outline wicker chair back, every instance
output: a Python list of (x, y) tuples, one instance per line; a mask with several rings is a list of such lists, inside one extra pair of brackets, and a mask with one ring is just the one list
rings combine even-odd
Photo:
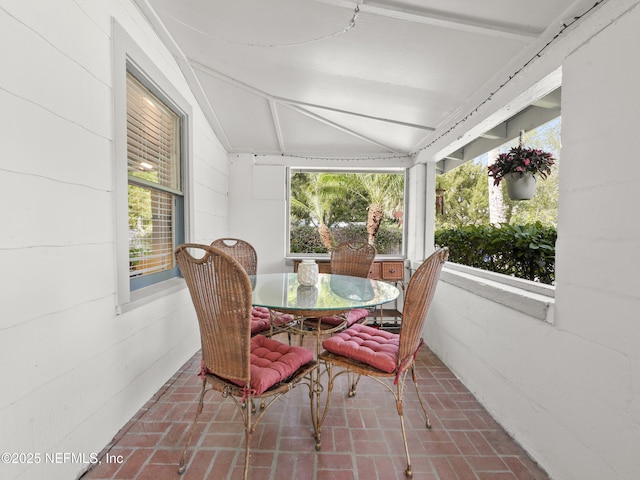
[(366, 278), (369, 274), (371, 267), (376, 255), (376, 251), (375, 247), (367, 243), (357, 242), (344, 242), (334, 248), (331, 253), (331, 273), (334, 274), (355, 276)]
[(182, 244), (175, 250), (175, 257), (188, 286), (198, 319), (201, 337), (203, 363), (207, 371), (224, 378), (248, 383), (250, 378), (250, 353), (252, 290), (247, 274), (239, 262), (221, 250), (210, 246), (194, 244)]
[(243, 240), (234, 238), (221, 238), (214, 240), (210, 245), (217, 248), (230, 255), (242, 265), (248, 275), (257, 275), (257, 264), (258, 262), (256, 250), (251, 244)]

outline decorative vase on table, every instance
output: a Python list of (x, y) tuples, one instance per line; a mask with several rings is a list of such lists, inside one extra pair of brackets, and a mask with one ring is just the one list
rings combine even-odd
[(510, 199), (515, 200), (529, 200), (535, 195), (537, 182), (534, 174), (530, 172), (512, 172), (504, 175), (507, 186), (507, 192)]
[(298, 269), (298, 284), (305, 286), (312, 286), (316, 285), (319, 279), (319, 268), (315, 260), (311, 259), (305, 259), (299, 264)]

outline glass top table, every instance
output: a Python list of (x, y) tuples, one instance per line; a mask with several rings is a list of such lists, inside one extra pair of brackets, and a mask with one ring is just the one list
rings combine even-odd
[(273, 274), (261, 274), (250, 277), (253, 288), (252, 302), (254, 306), (259, 306), (299, 316), (327, 316), (339, 314), (358, 308), (369, 308), (393, 301), (399, 296), (399, 291), (394, 285), (381, 281), (364, 278), (340, 275), (320, 274), (316, 285), (311, 287), (299, 285), (296, 273), (277, 273)]

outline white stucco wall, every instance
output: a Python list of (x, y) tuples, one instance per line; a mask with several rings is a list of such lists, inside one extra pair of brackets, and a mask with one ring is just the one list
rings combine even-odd
[(640, 98), (637, 79), (640, 69), (637, 47), (640, 43), (640, 8), (637, 2), (627, 2), (623, 12), (611, 19), (602, 14), (609, 8), (620, 8), (624, 2), (609, 2), (590, 22), (591, 35), (568, 51), (563, 63), (562, 118), (562, 157), (558, 225), (556, 306), (551, 325), (444, 282), (439, 285), (424, 339), (496, 417), (549, 473), (554, 480), (630, 480), (640, 478), (640, 457), (636, 454), (640, 440), (640, 355), (636, 344), (640, 335), (640, 283), (636, 272), (640, 271), (639, 228), (635, 196), (640, 190), (640, 172), (636, 167), (637, 159)]
[(286, 216), (286, 167), (278, 162), (256, 162), (254, 155), (240, 155), (232, 154), (230, 158), (229, 166), (230, 170), (229, 199), (230, 210), (229, 219), (229, 236), (246, 240), (255, 247), (258, 257), (258, 273), (275, 273), (284, 271), (288, 268), (285, 264)]
[(192, 224), (193, 241), (205, 241), (226, 234), (228, 168), (227, 157), (195, 101), (178, 66), (130, 1), (63, 0), (54, 2), (0, 0), (0, 10), (0, 200), (3, 222), (0, 231), (0, 362), (0, 452), (41, 453), (40, 465), (0, 465), (1, 479), (73, 479), (87, 466), (74, 460), (63, 464), (46, 464), (45, 453), (76, 453), (88, 455), (102, 450), (122, 426), (199, 347), (197, 327), (188, 291), (180, 289), (121, 315), (116, 315), (114, 189), (112, 67), (112, 16), (117, 20), (193, 107)]

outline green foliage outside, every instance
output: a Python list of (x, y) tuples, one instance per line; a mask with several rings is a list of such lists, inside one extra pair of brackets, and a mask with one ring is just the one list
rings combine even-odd
[[(316, 227), (308, 225), (302, 225), (291, 228), (291, 252), (299, 252), (325, 254), (329, 252), (323, 244)], [(396, 224), (389, 224), (381, 226), (377, 233), (375, 243), (376, 250), (378, 254), (402, 254), (402, 228)], [(334, 239), (337, 244), (347, 241), (358, 242), (367, 242), (367, 232), (366, 225), (360, 224), (355, 224), (342, 227), (335, 227), (331, 229)]]
[(489, 224), (489, 211), (488, 186), (486, 168), (480, 162), (468, 162), (437, 178), (437, 186), (444, 190), (444, 212), (436, 216), (436, 229), (462, 227), (468, 225)]
[(539, 223), (524, 225), (512, 225), (504, 224), (499, 226), (485, 225), (472, 225), (449, 229), (438, 230), (435, 234), (435, 243), (439, 246), (448, 246), (450, 250), (449, 261), (552, 285), (555, 280), (555, 244), (557, 236), (556, 228)]
[(404, 205), (404, 173), (342, 173), (315, 171), (298, 171), (291, 174), (290, 211), (290, 253), (326, 253), (336, 245), (345, 241), (364, 242), (374, 245), (379, 254), (402, 254), (403, 228), (401, 223)]
[[(510, 200), (507, 195), (505, 181), (499, 187), (502, 193), (497, 203), (490, 203), (489, 187), (494, 183), (487, 170), (488, 154), (478, 158), (437, 177), (437, 188), (444, 190), (442, 212), (436, 215), (436, 244), (447, 245), (452, 249), (449, 261), (547, 283), (554, 283), (554, 269), (560, 153), (560, 118), (525, 134), (524, 143), (527, 147), (541, 149), (552, 153), (557, 160), (548, 179), (538, 179), (536, 193), (532, 200), (522, 201)], [(505, 152), (519, 143), (517, 138), (492, 153)], [(498, 210), (500, 221), (491, 224), (491, 209)]]

